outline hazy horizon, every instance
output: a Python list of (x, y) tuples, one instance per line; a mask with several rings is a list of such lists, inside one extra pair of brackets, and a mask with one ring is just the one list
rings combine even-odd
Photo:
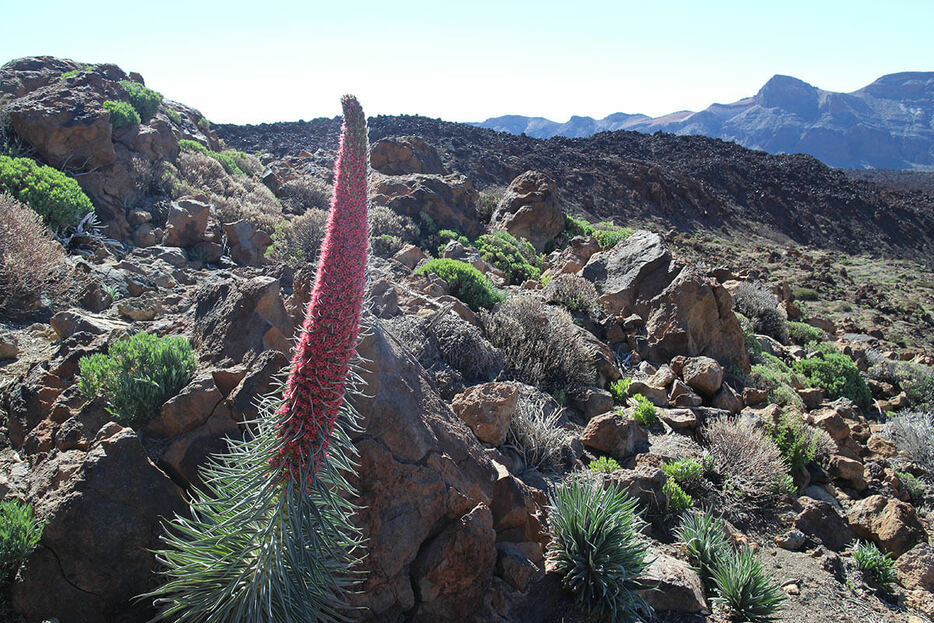
[(351, 12), (332, 3), (268, 2), (259, 11), (241, 12), (229, 3), (184, 3), (173, 0), (142, 6), (109, 1), (95, 4), (95, 11), (76, 14), (70, 2), (20, 3), (4, 11), (15, 25), (0, 43), (0, 63), (24, 56), (53, 55), (85, 62), (110, 62), (143, 75), (148, 85), (172, 99), (200, 109), (213, 122), (254, 123), (332, 117), (339, 113), (338, 96), (351, 91), (359, 97), (368, 115), (415, 114), (452, 121), (476, 121), (511, 114), (565, 121), (574, 115), (602, 118), (616, 112), (657, 116), (751, 97), (774, 74), (791, 75), (824, 90), (851, 92), (886, 74), (934, 69), (934, 41), (929, 36), (929, 24), (934, 22), (934, 3), (906, 0), (883, 7), (871, 2), (787, 2), (778, 7), (731, 1), (705, 6), (679, 1), (653, 4), (588, 2), (472, 3), (469, 10), (420, 1), (395, 4), (357, 2)]

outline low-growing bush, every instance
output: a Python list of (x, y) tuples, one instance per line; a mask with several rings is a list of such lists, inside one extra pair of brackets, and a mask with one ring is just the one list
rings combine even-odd
[(715, 586), (716, 594), (712, 600), (714, 604), (726, 610), (727, 615), (737, 623), (755, 623), (773, 621), (785, 598), (784, 594), (778, 584), (767, 575), (751, 550), (745, 547), (738, 550), (728, 550), (724, 558), (713, 569), (712, 579)]
[(516, 409), (507, 431), (507, 443), (519, 453), (526, 469), (536, 469), (548, 473), (558, 472), (561, 468), (565, 456), (572, 455), (572, 446), (575, 438), (569, 431), (559, 426), (561, 412), (546, 394), (528, 386), (526, 391), (521, 390)]
[[(326, 211), (330, 208), (331, 189), (324, 181), (312, 176), (301, 176), (282, 185), (279, 191), (280, 198), (287, 211), (296, 214), (303, 214), (310, 210), (317, 210)], [(376, 205), (371, 210), (376, 210)]]
[(538, 387), (547, 393), (572, 392), (583, 386), (595, 384), (597, 375), (593, 363), (594, 354), (591, 347), (586, 343), (566, 311), (548, 306), (534, 296), (518, 296), (507, 300), (493, 313), (481, 313), (481, 321), (488, 338), (503, 354), (506, 374), (512, 379)]
[(875, 544), (867, 541), (857, 541), (853, 551), (853, 557), (857, 567), (868, 579), (884, 590), (890, 590), (895, 582), (894, 561), (878, 549)]
[(493, 381), (503, 368), (503, 357), (484, 337), (481, 331), (475, 326), (463, 320), (452, 311), (443, 317), (429, 323), (428, 332), (436, 340), (441, 358), (451, 366), (459, 371), (467, 382), (472, 383)]
[(610, 223), (602, 222), (595, 225), (592, 235), (596, 240), (599, 246), (603, 248), (611, 248), (621, 241), (629, 238), (635, 231), (626, 227), (617, 226)]
[(751, 366), (751, 378), (758, 387), (769, 390), (770, 401), (784, 407), (790, 407), (799, 411), (804, 409), (804, 403), (796, 391), (797, 387), (805, 385), (805, 379), (797, 374), (794, 370), (780, 359), (768, 353), (760, 352), (758, 359), (759, 363)]
[(597, 473), (611, 473), (622, 468), (617, 461), (610, 457), (601, 456), (590, 462), (589, 467), (590, 470)]
[(374, 236), (370, 238), (370, 247), (373, 255), (385, 258), (391, 258), (403, 248), (404, 242), (396, 236), (385, 234), (378, 236)]
[(823, 332), (819, 329), (803, 322), (790, 321), (788, 324), (788, 330), (789, 338), (792, 343), (804, 346), (814, 343), (818, 343), (822, 341), (824, 336)]
[(155, 415), (162, 404), (181, 390), (190, 380), (196, 367), (194, 353), (187, 339), (182, 337), (160, 337), (143, 332), (123, 340), (118, 340), (111, 345), (107, 354), (96, 354), (79, 359), (79, 389), (88, 399), (100, 396), (106, 400), (108, 410), (119, 423), (131, 426), (139, 426)]
[(437, 233), (440, 242), (437, 248), (439, 255), (443, 252), (444, 246), (445, 248), (450, 241), (456, 241), (465, 246), (465, 247), (470, 246), (470, 241), (464, 236), (457, 231), (446, 229), (441, 229)]
[(819, 300), (820, 296), (816, 290), (809, 288), (798, 286), (792, 286), (792, 295), (794, 300), (809, 301), (814, 301)]
[(497, 192), (483, 192), (479, 193), (475, 209), (480, 222), (489, 223), (503, 193), (502, 188)]
[(608, 389), (613, 397), (615, 404), (626, 404), (628, 400), (627, 390), (631, 381), (631, 377), (625, 377), (609, 383)]
[(702, 432), (709, 445), (710, 460), (714, 470), (723, 480), (724, 493), (729, 497), (737, 499), (766, 500), (786, 490), (787, 467), (778, 446), (749, 420), (735, 417), (720, 417), (710, 421), (704, 428)]
[(679, 512), (693, 506), (693, 499), (680, 485), (675, 479), (669, 477), (665, 482), (662, 488), (662, 493), (666, 496), (668, 512)]
[(858, 405), (865, 406), (871, 402), (871, 393), (857, 366), (849, 356), (838, 352), (834, 352), (828, 347), (822, 347), (818, 356), (803, 360), (794, 363), (794, 369), (805, 377), (810, 386), (823, 388), (831, 400), (843, 397), (848, 398)]
[(908, 412), (899, 415), (887, 421), (884, 427), (884, 434), (894, 442), (899, 452), (905, 454), (908, 459), (919, 464), (929, 473), (934, 473), (934, 412)]
[(755, 333), (767, 335), (784, 344), (788, 343), (787, 313), (781, 308), (777, 299), (764, 285), (747, 282), (742, 282), (734, 292), (734, 309), (745, 316), (750, 322)]
[(723, 522), (712, 514), (704, 511), (693, 511), (684, 515), (674, 533), (683, 545), (688, 555), (689, 560), (697, 572), (708, 591), (714, 587), (712, 578), (714, 569), (730, 550), (730, 544), (726, 537)]
[(208, 149), (207, 147), (196, 141), (188, 139), (182, 139), (177, 142), (181, 151), (185, 151), (196, 152), (204, 154), (217, 161), (229, 175), (246, 176), (246, 174), (239, 166), (234, 156), (235, 150), (230, 150), (223, 152), (218, 152)]
[(475, 311), (482, 309), (488, 309), (504, 299), (503, 295), (496, 290), (488, 278), (475, 268), (467, 263), (457, 260), (443, 258), (430, 260), (417, 269), (415, 273), (421, 275), (436, 274), (447, 283), (450, 293)]
[(171, 120), (174, 124), (179, 125), (182, 123), (182, 119), (181, 114), (177, 111), (168, 107), (165, 111), (166, 116)]
[(901, 361), (895, 368), (895, 375), (899, 385), (905, 392), (913, 408), (934, 411), (934, 368), (923, 364), (915, 364)]
[(411, 217), (399, 214), (385, 206), (373, 206), (369, 211), (369, 220), (371, 236), (387, 235), (394, 236), (406, 243), (414, 243), (418, 241), (420, 233), (418, 227)]
[(163, 98), (162, 94), (154, 90), (150, 89), (139, 83), (127, 80), (119, 82), (126, 91), (129, 99), (132, 106), (138, 114), (142, 121), (148, 121), (157, 113)]
[(563, 305), (569, 312), (576, 313), (590, 314), (596, 308), (597, 292), (592, 282), (576, 275), (562, 274), (549, 281), (542, 291), (546, 301)]
[(762, 347), (753, 329), (752, 324), (743, 314), (736, 312), (735, 315), (740, 325), (744, 338), (744, 343), (750, 359), (750, 363), (755, 364), (762, 362)]
[(575, 477), (560, 484), (552, 491), (548, 513), (551, 539), (546, 556), (562, 579), (562, 584), (574, 594), (578, 602), (588, 613), (614, 623), (635, 620), (650, 611), (638, 591), (644, 588), (637, 579), (647, 567), (646, 547), (641, 541), (639, 532), (641, 521), (637, 513), (635, 500), (612, 484), (604, 485), (591, 478)]
[(311, 209), (291, 221), (287, 221), (280, 224), (272, 235), (273, 245), (268, 247), (265, 254), (266, 258), (275, 263), (282, 263), (298, 267), (311, 263), (316, 263), (321, 244), (323, 240), (328, 214), (321, 210)]
[(481, 235), (475, 242), (475, 246), (483, 259), (504, 272), (511, 284), (521, 284), (529, 279), (536, 280), (541, 276), (542, 260), (533, 246), (526, 239), (518, 239), (506, 232), (498, 231), (490, 234)]
[(923, 501), (926, 493), (927, 488), (921, 480), (912, 474), (901, 471), (896, 471), (896, 475), (910, 497), (912, 501), (917, 502)]
[(703, 477), (704, 473), (704, 466), (699, 462), (692, 458), (683, 458), (662, 465), (662, 470), (668, 477), (673, 479), (680, 484), (688, 484), (694, 482)]
[(633, 396), (636, 403), (636, 407), (633, 413), (633, 417), (635, 421), (642, 425), (653, 425), (658, 423), (657, 407), (650, 400), (643, 395), (638, 393)]
[(0, 311), (9, 314), (34, 310), (38, 305), (40, 296), (56, 283), (61, 283), (56, 277), (65, 259), (65, 254), (61, 245), (55, 241), (37, 213), (7, 194), (0, 192)]
[(103, 108), (110, 113), (110, 121), (113, 129), (118, 129), (127, 126), (141, 124), (141, 119), (138, 113), (130, 103), (121, 101), (108, 100), (103, 102)]
[(0, 503), (0, 588), (9, 584), (15, 577), (21, 565), (35, 549), (39, 544), (44, 527), (34, 516), (32, 507), (16, 500), (5, 500)]
[(49, 227), (55, 230), (77, 224), (81, 217), (94, 210), (93, 204), (75, 180), (52, 167), (40, 165), (30, 158), (13, 158), (0, 155), (0, 192), (5, 192), (37, 212)]
[(775, 442), (785, 460), (791, 468), (799, 470), (817, 457), (819, 439), (817, 429), (805, 423), (796, 412), (783, 412), (776, 422), (765, 422), (765, 429), (770, 438)]

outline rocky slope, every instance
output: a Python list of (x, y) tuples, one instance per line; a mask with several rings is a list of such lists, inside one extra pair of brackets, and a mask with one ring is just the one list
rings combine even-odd
[(888, 168), (893, 169), (934, 168), (934, 72), (904, 72), (884, 76), (867, 86), (851, 93), (825, 91), (790, 76), (775, 75), (753, 96), (728, 104), (714, 104), (700, 112), (682, 111), (656, 118), (619, 113), (598, 120), (588, 117), (575, 116), (565, 123), (514, 115), (492, 118), (473, 125), (516, 134), (524, 133), (535, 138), (550, 138), (556, 136), (585, 137), (601, 131), (630, 130), (649, 133), (660, 131), (683, 135), (703, 135), (735, 142), (746, 147), (774, 153), (807, 153), (831, 166), (845, 168)]
[[(356, 479), (367, 551), (354, 620), (377, 622), (468, 621), (526, 623), (587, 621), (545, 557), (549, 543), (549, 487), (604, 456), (618, 460), (619, 469), (592, 476), (637, 498), (651, 559), (645, 595), (659, 621), (723, 623), (725, 612), (712, 602), (673, 531), (680, 519), (664, 464), (687, 458), (712, 466), (688, 488), (692, 504), (724, 514), (731, 544), (750, 547), (788, 597), (778, 621), (918, 621), (934, 614), (933, 465), (885, 424), (886, 415), (931, 407), (932, 270), (906, 259), (896, 263), (774, 240), (672, 232), (670, 227), (704, 221), (691, 211), (723, 201), (716, 218), (742, 215), (735, 198), (767, 187), (790, 196), (808, 188), (836, 218), (846, 207), (875, 214), (880, 223), (906, 213), (926, 228), (926, 217), (904, 195), (845, 180), (811, 158), (775, 158), (709, 139), (622, 134), (544, 142), (407, 116), (371, 120), (371, 180), (372, 230), (366, 337), (359, 344), (362, 429), (352, 436), (361, 458)], [(143, 622), (154, 614), (150, 603), (132, 599), (157, 584), (160, 519), (183, 508), (185, 491), (199, 483), (199, 467), (257, 416), (256, 398), (275, 392), (311, 288), (315, 249), (279, 247), (299, 223), (313, 242), (339, 121), (219, 129), (231, 144), (268, 151), (264, 167), (248, 155), (225, 150), (199, 112), (166, 100), (150, 122), (107, 134), (104, 97), (121, 97), (119, 68), (36, 57), (3, 66), (4, 100), (18, 115), (10, 145), (47, 162), (62, 149), (61, 167), (94, 146), (115, 159), (100, 170), (116, 176), (134, 161), (159, 165), (166, 175), (122, 195), (119, 210), (93, 180), (85, 186), (116, 241), (88, 232), (71, 237), (57, 276), (71, 289), (38, 288), (35, 304), (0, 316), (0, 498), (27, 501), (46, 524), (39, 547), (28, 557), (11, 585), (0, 589), (0, 618), (31, 623), (55, 617), (62, 623)], [(103, 397), (90, 398), (79, 391), (80, 360), (140, 331), (188, 338), (198, 365), (189, 383), (135, 428), (118, 424)], [(736, 313), (749, 289), (771, 318), (807, 321), (795, 329), (818, 338), (870, 384), (861, 405), (789, 370), (824, 356), (815, 343), (753, 332), (752, 320)], [(597, 211), (587, 188), (610, 185), (623, 170), (629, 187), (649, 189), (628, 205), (650, 229), (616, 232), (609, 244), (570, 228), (567, 212)], [(790, 416), (822, 444), (802, 465), (753, 463), (745, 478), (766, 471), (772, 486), (745, 490), (724, 453), (757, 447), (779, 452), (768, 434)], [(431, 256), (465, 261), (498, 286), (506, 300), (487, 311), (435, 273), (420, 271)], [(509, 281), (510, 264), (477, 249), (476, 237), (490, 230), (527, 236), (543, 277)], [(857, 569), (851, 549), (856, 537), (874, 542), (894, 559), (896, 585), (886, 593)], [(910, 257), (928, 247), (931, 228), (900, 242), (897, 227), (880, 230), (878, 243)], [(476, 186), (508, 185), (483, 220)], [(636, 393), (654, 405), (657, 421), (638, 415)], [(871, 233), (859, 223), (828, 230), (838, 236)], [(443, 242), (438, 228), (453, 228), (470, 237)], [(698, 203), (665, 203), (689, 187)], [(865, 248), (866, 241), (840, 239), (828, 244)], [(154, 160), (150, 144), (175, 146)], [(757, 200), (754, 213), (763, 219), (768, 201)], [(713, 221), (739, 233), (742, 222)], [(715, 440), (711, 426), (733, 441)], [(76, 99), (86, 114), (75, 120)]]
[[(559, 200), (566, 210), (621, 223), (650, 224), (669, 229), (722, 231), (741, 236), (752, 231), (781, 242), (788, 241), (855, 252), (898, 255), (925, 261), (934, 256), (934, 206), (928, 197), (896, 191), (853, 180), (807, 156), (773, 156), (707, 137), (681, 137), (667, 134), (645, 135), (633, 132), (606, 133), (583, 139), (556, 138), (545, 141), (419, 117), (379, 117), (371, 119), (371, 138), (414, 135), (436, 148), (448, 170), (465, 175), (478, 189), (502, 187), (529, 168), (544, 172), (556, 181)], [(321, 150), (323, 156), (335, 150), (339, 120), (320, 119), (307, 122), (266, 124), (255, 126), (218, 126), (217, 131), (230, 145), (249, 152), (264, 151), (277, 157)]]

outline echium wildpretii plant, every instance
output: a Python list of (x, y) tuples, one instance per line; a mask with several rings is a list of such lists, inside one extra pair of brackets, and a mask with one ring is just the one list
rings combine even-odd
[(352, 380), (351, 362), (357, 343), (365, 283), (368, 237), (367, 202), (367, 129), (363, 111), (354, 96), (342, 98), (344, 118), (332, 200), (314, 288), (281, 400), (267, 398), (245, 441), (231, 441), (228, 452), (215, 456), (201, 472), (204, 488), (192, 493), (190, 517), (175, 516), (163, 538), (168, 547), (158, 552), (168, 582), (145, 597), (155, 597), (160, 610), (157, 620), (206, 623), (338, 621), (347, 619), (347, 597), (359, 575), (355, 568), (362, 551), (361, 534), (351, 521), (354, 492), (346, 477), (354, 472), (356, 454), (348, 435), (357, 419), (344, 397)]

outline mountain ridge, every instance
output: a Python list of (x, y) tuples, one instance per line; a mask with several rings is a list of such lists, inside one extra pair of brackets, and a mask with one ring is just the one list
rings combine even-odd
[(604, 131), (628, 130), (649, 133), (660, 131), (681, 135), (703, 135), (735, 142), (745, 147), (774, 153), (807, 153), (837, 168), (934, 169), (934, 72), (909, 71), (884, 75), (866, 86), (849, 93), (825, 91), (793, 76), (775, 74), (753, 95), (727, 104), (715, 103), (700, 111), (678, 111), (658, 117), (626, 113), (614, 113), (602, 119), (574, 115), (564, 124), (539, 117), (508, 115), (490, 118), (470, 125), (538, 138), (568, 137), (583, 138)]

